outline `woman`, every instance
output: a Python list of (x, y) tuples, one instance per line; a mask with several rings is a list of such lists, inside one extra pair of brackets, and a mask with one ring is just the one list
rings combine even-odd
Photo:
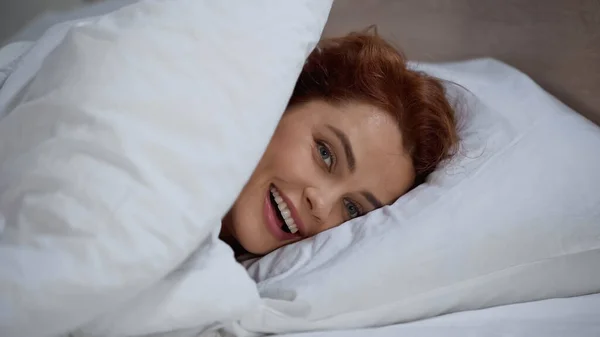
[(244, 252), (263, 255), (282, 246), (314, 235), (393, 202), (399, 197), (424, 180), (440, 162), (450, 156), (457, 143), (456, 121), (453, 110), (446, 98), (444, 88), (439, 80), (407, 68), (404, 56), (376, 34), (354, 33), (347, 36), (322, 41), (309, 57), (299, 78), (287, 109), (280, 122), (268, 147), (256, 169), (223, 222), (221, 238), (233, 246), (237, 253)]

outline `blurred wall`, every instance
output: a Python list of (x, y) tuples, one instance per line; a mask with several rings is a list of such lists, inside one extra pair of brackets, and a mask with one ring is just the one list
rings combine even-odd
[(512, 65), (529, 75), (548, 91), (585, 116), (600, 124), (600, 0), (377, 0), (337, 0), (334, 5), (325, 35), (338, 35), (377, 23), (381, 34), (403, 49), (410, 59), (426, 61), (445, 61), (491, 56)]

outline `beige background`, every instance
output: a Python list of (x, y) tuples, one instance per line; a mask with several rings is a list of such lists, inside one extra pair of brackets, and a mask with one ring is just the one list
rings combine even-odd
[(548, 91), (585, 116), (600, 124), (600, 0), (352, 0), (336, 0), (325, 35), (335, 35), (377, 24), (380, 33), (402, 48), (410, 59), (425, 61), (446, 61), (488, 56), (496, 58), (516, 67), (529, 75)]

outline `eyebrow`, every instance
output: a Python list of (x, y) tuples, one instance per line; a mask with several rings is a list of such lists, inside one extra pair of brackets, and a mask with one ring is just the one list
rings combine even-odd
[[(347, 161), (348, 168), (350, 172), (354, 172), (356, 167), (356, 162), (352, 147), (348, 137), (343, 131), (331, 125), (326, 125), (339, 139), (343, 146)], [(370, 192), (368, 191), (362, 191), (361, 193), (375, 208), (379, 208), (383, 207), (383, 203)]]
[(350, 172), (354, 172), (356, 167), (356, 162), (352, 147), (348, 137), (344, 132), (337, 128), (328, 124), (327, 126), (339, 139), (343, 146), (346, 157), (346, 161)]
[(378, 199), (370, 192), (366, 191), (362, 191), (361, 193), (376, 209), (384, 206), (382, 202)]

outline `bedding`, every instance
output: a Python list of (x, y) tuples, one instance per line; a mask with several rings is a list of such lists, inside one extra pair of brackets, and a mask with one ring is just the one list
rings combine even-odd
[(397, 337), (464, 337), (468, 336), (479, 337), (529, 337), (533, 336), (556, 337), (574, 336), (581, 337), (595, 337), (600, 335), (600, 320), (598, 316), (600, 309), (600, 294), (578, 297), (564, 298), (517, 304), (451, 314), (443, 316), (411, 323), (400, 324), (379, 328), (338, 331), (323, 331), (308, 333), (278, 335), (282, 337)]
[(244, 316), (239, 325), (240, 329), (250, 332), (270, 333), (330, 329), (349, 329), (413, 321), (448, 313), (522, 302), (600, 293), (600, 129), (545, 92), (530, 79), (512, 67), (491, 59), (480, 60), (443, 64), (412, 64), (417, 68), (460, 85), (448, 84), (449, 94), (458, 108), (461, 142), (457, 155), (434, 173), (427, 182), (399, 199), (395, 204), (291, 246), (284, 247), (257, 261), (247, 261), (246, 266), (258, 285), (263, 301), (261, 308)]
[(122, 7), (138, 2), (140, 0), (114, 0), (88, 1), (84, 0), (82, 5), (68, 10), (53, 10), (44, 12), (35, 17), (6, 41), (7, 43), (25, 41), (38, 41), (47, 31), (47, 30), (60, 23), (74, 21), (86, 18), (103, 15), (117, 10)]
[(259, 299), (255, 284), (234, 258), (231, 249), (217, 238), (220, 221), (250, 175), (285, 108), (305, 59), (319, 38), (332, 1), (304, 0), (291, 2), (257, 1), (212, 2), (191, 0), (147, 0), (107, 15), (58, 25), (27, 50), (11, 54), (19, 60), (7, 73), (0, 91), (0, 110), (5, 116), (0, 123), (0, 336), (128, 336), (153, 334), (190, 328), (204, 331), (236, 319), (255, 307)]
[(32, 43), (28, 42), (18, 42), (16, 43), (12, 43), (0, 49), (0, 88), (1, 88), (9, 75), (13, 72), (22, 56), (30, 48)]
[(22, 42), (16, 42), (5, 46), (0, 49), (0, 119), (4, 117), (8, 113), (8, 109), (6, 107), (12, 99), (14, 92), (9, 95), (10, 89), (4, 90), (4, 88), (9, 87), (4, 85), (8, 79), (16, 69), (25, 54), (30, 50), (33, 43), (24, 41)]

